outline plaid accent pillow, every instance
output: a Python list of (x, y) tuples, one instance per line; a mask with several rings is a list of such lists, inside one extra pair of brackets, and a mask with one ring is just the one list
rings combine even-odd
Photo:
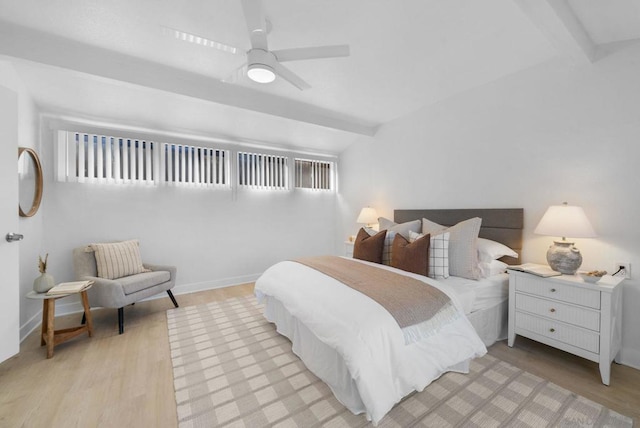
[(387, 230), (387, 239), (386, 237), (383, 253), (383, 259), (382, 264), (391, 266), (392, 250), (392, 244), (395, 237), (396, 233), (400, 233), (402, 235), (408, 240), (410, 239), (409, 231), (420, 232), (421, 228), (421, 220), (416, 220), (400, 224), (394, 222), (383, 217), (378, 217), (379, 226), (379, 230)]
[[(430, 241), (428, 268), (428, 276), (435, 279), (445, 279), (449, 277), (449, 241), (450, 233), (446, 232), (433, 236), (431, 236)], [(423, 234), (419, 234), (412, 231), (410, 233), (410, 242), (413, 242), (423, 236)]]
[(144, 268), (141, 259), (138, 240), (130, 240), (113, 243), (92, 243), (89, 246), (95, 253), (97, 271), (98, 277), (108, 279), (115, 279), (144, 272), (150, 271)]
[[(396, 233), (395, 231), (387, 230), (387, 232), (384, 243), (383, 247), (382, 258), (382, 264), (386, 265), (391, 266), (392, 250), (392, 246)], [(373, 229), (369, 228), (364, 228), (370, 236), (375, 236), (378, 232)]]

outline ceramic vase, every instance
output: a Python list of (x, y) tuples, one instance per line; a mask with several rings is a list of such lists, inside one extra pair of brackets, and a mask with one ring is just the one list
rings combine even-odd
[(575, 247), (573, 242), (563, 241), (554, 241), (554, 245), (550, 246), (547, 252), (547, 260), (551, 268), (555, 271), (568, 275), (574, 275), (582, 263), (582, 256), (579, 250)]
[(34, 280), (33, 287), (34, 291), (38, 293), (44, 293), (48, 291), (55, 285), (54, 279), (51, 274), (46, 273), (42, 273), (41, 275)]

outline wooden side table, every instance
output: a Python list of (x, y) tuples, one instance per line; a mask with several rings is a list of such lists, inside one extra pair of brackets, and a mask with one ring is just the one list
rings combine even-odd
[(87, 331), (89, 337), (92, 337), (93, 331), (92, 319), (90, 309), (87, 292), (90, 286), (79, 292), (82, 302), (86, 320), (86, 324), (80, 326), (59, 330), (54, 330), (55, 310), (55, 300), (79, 293), (72, 293), (60, 295), (46, 295), (46, 293), (38, 293), (31, 291), (25, 296), (28, 298), (43, 301), (43, 310), (41, 334), (41, 346), (47, 345), (47, 359), (52, 358), (54, 350), (54, 346), (71, 339)]

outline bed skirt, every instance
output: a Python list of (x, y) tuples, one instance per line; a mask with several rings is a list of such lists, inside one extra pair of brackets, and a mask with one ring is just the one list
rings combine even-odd
[[(366, 409), (355, 383), (352, 378), (341, 355), (332, 348), (322, 342), (302, 323), (290, 314), (278, 300), (272, 297), (264, 296), (265, 307), (264, 314), (266, 319), (275, 324), (278, 332), (291, 340), (292, 344), (292, 351), (302, 360), (309, 370), (325, 382), (330, 388), (338, 400), (354, 414), (366, 413)], [(507, 317), (508, 303), (504, 301), (490, 308), (468, 315), (469, 320), (487, 347), (496, 341), (506, 337), (507, 331)], [(468, 372), (469, 366), (469, 360), (452, 367), (447, 371)]]

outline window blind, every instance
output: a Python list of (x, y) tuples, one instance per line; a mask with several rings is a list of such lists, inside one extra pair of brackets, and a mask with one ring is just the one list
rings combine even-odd
[(289, 179), (288, 172), (288, 157), (265, 154), (242, 152), (238, 152), (237, 164), (238, 178), (238, 185), (254, 188), (275, 189), (289, 189), (288, 181)]
[(225, 150), (168, 143), (163, 143), (160, 158), (160, 175), (163, 182), (174, 184), (180, 184), (210, 186), (230, 186), (228, 161), (229, 157), (229, 152)]
[(57, 177), (59, 181), (136, 183), (153, 183), (156, 179), (156, 168), (154, 164), (154, 152), (157, 146), (155, 142), (139, 139), (123, 138), (94, 134), (59, 131), (58, 146), (58, 168)]
[(299, 159), (295, 158), (295, 188), (304, 188), (318, 190), (331, 190), (334, 188), (333, 183), (333, 162), (313, 160)]

